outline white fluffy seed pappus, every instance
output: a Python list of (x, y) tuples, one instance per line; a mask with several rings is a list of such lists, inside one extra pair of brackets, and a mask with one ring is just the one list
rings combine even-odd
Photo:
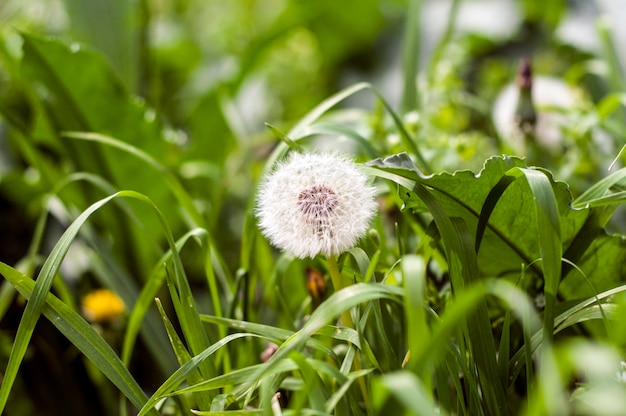
[(346, 157), (335, 154), (293, 153), (286, 159), (278, 163), (274, 170), (264, 179), (259, 190), (256, 211), (261, 231), (276, 247), (291, 253), (300, 258), (313, 257), (319, 254), (329, 256), (338, 255), (355, 246), (358, 240), (365, 234), (376, 211), (375, 188), (368, 183), (368, 178), (353, 161)]

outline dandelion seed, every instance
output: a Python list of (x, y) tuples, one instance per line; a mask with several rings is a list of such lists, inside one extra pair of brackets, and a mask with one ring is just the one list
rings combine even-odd
[(259, 225), (263, 233), (274, 245), (295, 255), (300, 258), (311, 257), (321, 254), (328, 256), (338, 255), (354, 246), (367, 230), (376, 210), (375, 189), (369, 185), (367, 176), (359, 170), (357, 165), (345, 157), (333, 154), (294, 153), (285, 161), (281, 162), (262, 184), (259, 193), (256, 214), (259, 219)]

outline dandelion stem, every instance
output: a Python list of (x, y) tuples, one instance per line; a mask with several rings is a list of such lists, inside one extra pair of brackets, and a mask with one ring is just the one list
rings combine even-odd
[[(344, 286), (341, 273), (338, 266), (337, 257), (335, 256), (328, 256), (327, 259), (328, 270), (336, 293), (345, 287)], [(346, 327), (354, 329), (358, 331), (352, 319), (349, 309), (343, 311), (341, 315), (342, 322)], [(368, 394), (363, 376), (358, 378), (359, 384), (366, 407), (368, 409)], [(354, 360), (354, 366), (357, 371), (362, 370), (359, 351), (357, 350)]]

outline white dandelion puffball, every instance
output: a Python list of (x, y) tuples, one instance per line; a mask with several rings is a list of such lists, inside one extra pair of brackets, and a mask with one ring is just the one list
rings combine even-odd
[(366, 232), (377, 208), (374, 188), (368, 184), (368, 177), (360, 171), (355, 163), (346, 157), (334, 154), (293, 153), (289, 158), (279, 163), (275, 169), (264, 180), (259, 191), (256, 214), (263, 234), (277, 247), (293, 254), (300, 258), (313, 257), (319, 254), (330, 256), (337, 255), (353, 247)]

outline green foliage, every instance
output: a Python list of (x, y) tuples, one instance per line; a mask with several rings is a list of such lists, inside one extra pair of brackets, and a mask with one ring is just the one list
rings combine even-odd
[[(253, 414), (355, 415), (364, 414), (487, 415), (586, 414), (617, 415), (626, 412), (626, 326), (620, 319), (626, 307), (626, 256), (622, 204), (626, 199), (626, 168), (620, 168), (624, 151), (624, 77), (608, 26), (599, 25), (600, 52), (581, 51), (559, 40), (559, 28), (569, 9), (563, 1), (521, 1), (519, 30), (505, 39), (460, 29), (464, 8), (472, 2), (452, 1), (440, 39), (429, 40), (426, 2), (385, 0), (337, 2), (260, 1), (96, 2), (30, 0), (23, 2), (56, 18), (54, 22), (22, 12), (14, 0), (0, 6), (0, 32), (0, 184), (2, 235), (0, 305), (1, 413), (6, 414), (160, 414), (164, 415)], [(366, 237), (339, 257), (298, 260), (288, 253), (276, 253), (255, 227), (255, 195), (259, 179), (289, 152), (326, 149), (351, 153), (377, 187), (380, 211)], [(551, 112), (559, 119), (557, 151), (547, 145), (541, 124), (512, 136), (498, 129), (490, 107), (496, 92), (515, 76), (509, 53), (520, 54), (517, 38), (535, 45), (539, 73), (558, 57), (553, 75), (584, 85), (573, 104)], [(402, 51), (399, 103), (377, 82), (353, 82), (339, 89), (351, 73), (374, 65), (370, 56), (376, 48)], [(89, 321), (81, 300), (95, 288), (106, 288), (121, 298), (127, 311), (110, 321)], [(51, 361), (60, 362), (65, 381), (43, 376)], [(28, 385), (33, 376), (46, 382), (44, 390)], [(540, 118), (553, 109), (536, 106)], [(608, 71), (595, 71), (599, 61)]]

